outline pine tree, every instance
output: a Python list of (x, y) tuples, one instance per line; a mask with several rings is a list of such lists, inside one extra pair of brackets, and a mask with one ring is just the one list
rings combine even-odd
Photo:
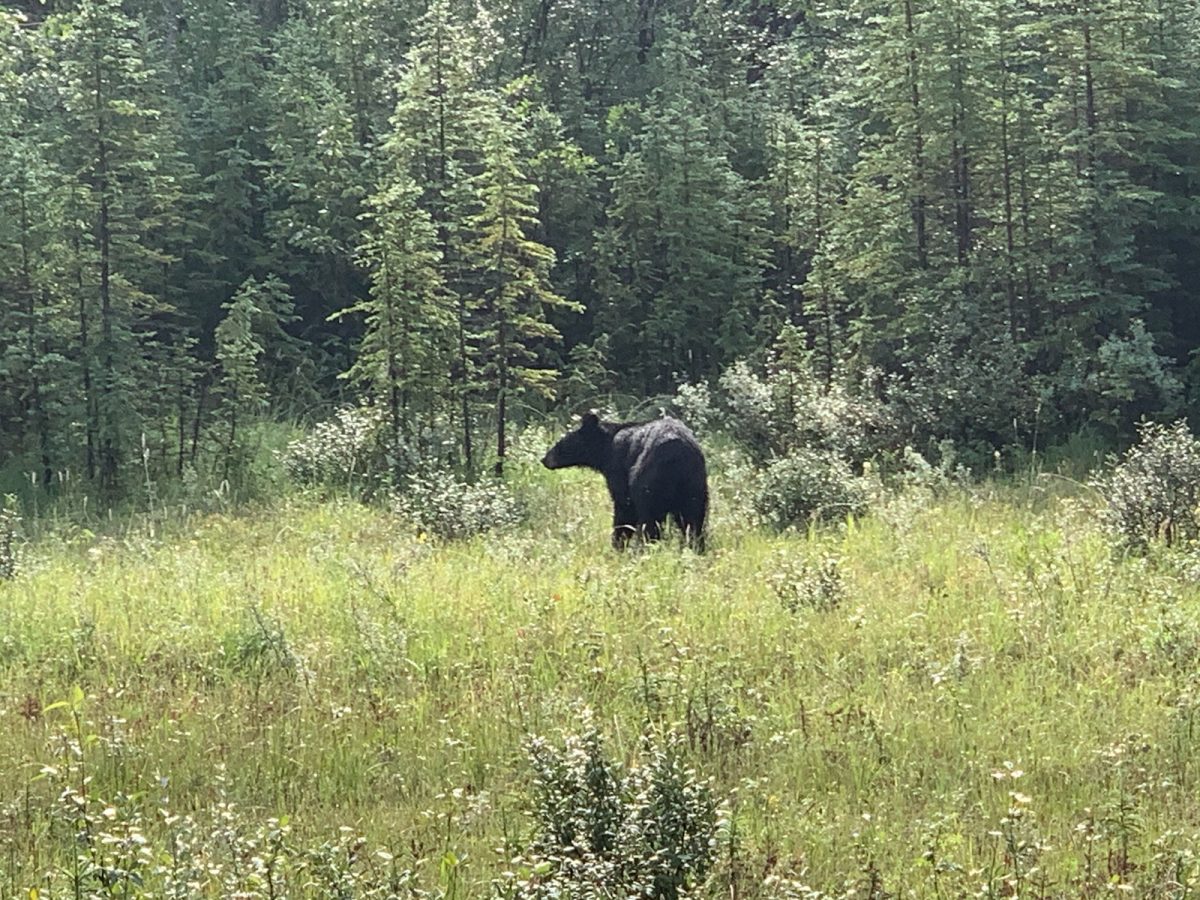
[(765, 314), (761, 290), (765, 243), (762, 227), (765, 214), (748, 184), (729, 164), (719, 123), (712, 120), (713, 98), (696, 78), (694, 61), (682, 45), (673, 45), (662, 51), (670, 57), (674, 79), (656, 94), (643, 115), (630, 117), (629, 148), (616, 165), (607, 227), (600, 234), (600, 290), (605, 299), (596, 319), (598, 328), (612, 335), (613, 350), (641, 390), (666, 388), (676, 373), (693, 380), (713, 374), (723, 365), (754, 348), (758, 322)]
[(267, 88), (265, 35), (246, 5), (230, 0), (183, 0), (187, 27), (179, 36), (181, 99), (188, 111), (185, 148), (198, 173), (203, 194), (198, 203), (196, 243), (189, 260), (186, 294), (179, 304), (211, 334), (223, 304), (250, 274), (260, 274), (270, 265), (266, 235), (268, 151), (265, 142), (267, 131)]
[(438, 264), (437, 236), (428, 213), (419, 206), (420, 189), (406, 174), (394, 173), (390, 184), (369, 199), (368, 228), (360, 256), (371, 272), (371, 295), (336, 315), (358, 314), (365, 317), (365, 331), (355, 363), (344, 375), (385, 403), (393, 448), (399, 448), (414, 436), (414, 417), (423, 410), (434, 416), (439, 395), (445, 395), (447, 374), (454, 354), (455, 311), (443, 289)]
[[(86, 223), (86, 229), (73, 237), (79, 308), (79, 347), (91, 449), (102, 486), (111, 492), (119, 489), (119, 471), (139, 426), (138, 366), (142, 358), (139, 342), (146, 336), (154, 306), (149, 288), (164, 261), (153, 237), (162, 212), (174, 206), (175, 185), (163, 170), (164, 136), (157, 131), (161, 114), (155, 103), (155, 75), (146, 63), (145, 32), (123, 13), (118, 0), (84, 0), (62, 29), (61, 47), (62, 93), (70, 139), (67, 155), (80, 176), (67, 217)], [(93, 458), (89, 452), (88, 469), (92, 475)]]
[(477, 205), (470, 178), (481, 154), (474, 116), (481, 99), (476, 69), (486, 59), (483, 49), (456, 17), (448, 0), (435, 0), (413, 29), (415, 42), (400, 82), (391, 133), (382, 148), (381, 185), (388, 186), (399, 176), (407, 176), (423, 188), (420, 204), (428, 213), (436, 232), (439, 276), (456, 312), (454, 334), (456, 349), (450, 380), (459, 418), (462, 458), (468, 473), (475, 467), (473, 407), (477, 375), (471, 348), (471, 268), (464, 249), (470, 237), (466, 226)]
[(31, 32), (17, 29), (17, 18), (0, 12), (0, 332), (11, 338), (0, 344), (0, 449), (10, 455), (32, 452), (31, 468), (44, 488), (50, 485), (54, 469), (65, 465), (61, 434), (69, 412), (71, 371), (63, 353), (67, 339), (64, 327), (70, 321), (59, 278), (63, 252), (62, 236), (65, 226), (62, 200), (66, 179), (49, 158), (32, 107), (54, 87), (35, 62), (36, 40)]
[(264, 281), (248, 278), (230, 301), (221, 306), (226, 314), (215, 330), (215, 355), (221, 370), (218, 384), (221, 415), (225, 428), (222, 457), (223, 477), (228, 480), (241, 460), (245, 450), (239, 428), (244, 428), (247, 422), (267, 411), (269, 396), (268, 383), (264, 373), (264, 363), (270, 342), (281, 333), (280, 326), (290, 312), (291, 300), (286, 287), (278, 278), (271, 276)]
[(538, 346), (559, 339), (559, 334), (546, 317), (548, 308), (582, 309), (556, 293), (549, 280), (555, 252), (533, 237), (539, 227), (536, 186), (523, 171), (521, 162), (527, 142), (520, 99), (521, 83), (508, 87), (504, 96), (491, 95), (478, 112), (477, 119), (483, 142), (481, 168), (472, 185), (482, 205), (469, 222), (474, 237), (466, 249), (477, 279), (478, 369), (485, 387), (495, 398), (496, 432), (496, 474), (501, 476), (507, 453), (508, 406), (511, 399), (527, 391), (546, 393), (558, 372), (539, 362)]
[(359, 217), (369, 181), (368, 153), (355, 135), (353, 104), (329, 73), (322, 33), (305, 19), (296, 18), (283, 27), (275, 37), (275, 63), (269, 76), (267, 144), (271, 159), (267, 184), (271, 195), (266, 227), (274, 247), (278, 267), (296, 287), (306, 320), (319, 322), (349, 303), (360, 287), (353, 263), (355, 248), (361, 239)]

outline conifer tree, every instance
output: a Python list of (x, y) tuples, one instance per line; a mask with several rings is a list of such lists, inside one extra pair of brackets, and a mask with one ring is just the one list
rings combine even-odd
[(295, 18), (278, 31), (275, 42), (275, 63), (269, 76), (267, 142), (271, 160), (267, 183), (271, 197), (266, 226), (277, 260), (277, 266), (297, 287), (297, 296), (309, 321), (323, 321), (335, 310), (346, 306), (360, 287), (353, 262), (360, 229), (359, 217), (371, 175), (368, 154), (355, 135), (353, 104), (326, 69), (329, 63), (321, 49), (321, 32), (306, 19)]
[(476, 452), (474, 444), (473, 407), (477, 375), (471, 350), (472, 324), (471, 267), (464, 248), (470, 239), (468, 221), (477, 209), (470, 178), (481, 154), (474, 115), (481, 101), (476, 68), (486, 60), (483, 46), (456, 17), (448, 0), (434, 0), (414, 28), (414, 44), (398, 87), (398, 97), (389, 135), (383, 146), (380, 180), (385, 189), (399, 177), (407, 177), (423, 188), (420, 204), (428, 213), (435, 229), (440, 280), (455, 309), (455, 352), (450, 382), (457, 410), (463, 463), (468, 472), (474, 471)]
[(674, 78), (656, 93), (643, 115), (631, 114), (629, 148), (616, 165), (607, 226), (600, 235), (602, 308), (597, 311), (597, 325), (612, 336), (613, 351), (628, 362), (629, 372), (640, 390), (662, 389), (678, 374), (693, 379), (711, 375), (723, 365), (753, 349), (757, 321), (762, 314), (761, 278), (765, 251), (762, 228), (765, 214), (746, 181), (734, 171), (726, 156), (719, 122), (713, 120), (714, 99), (696, 77), (696, 62), (681, 43), (665, 48)]
[(231, 297), (249, 274), (261, 274), (270, 263), (265, 233), (267, 204), (267, 94), (265, 35), (247, 5), (230, 0), (187, 0), (185, 5), (187, 28), (179, 36), (181, 99), (188, 111), (185, 147), (200, 177), (202, 193), (196, 225), (197, 237), (188, 269), (187, 296), (182, 304), (210, 335), (219, 317), (221, 304)]
[(72, 137), (67, 158), (80, 176), (69, 215), (87, 224), (74, 238), (79, 310), (79, 353), (84, 374), (84, 403), (89, 412), (89, 432), (95, 435), (96, 469), (105, 490), (116, 491), (122, 463), (138, 429), (140, 344), (153, 308), (150, 286), (163, 261), (153, 237), (161, 212), (173, 207), (176, 187), (163, 170), (164, 146), (158, 129), (161, 112), (156, 105), (154, 72), (146, 65), (145, 33), (124, 13), (118, 0), (84, 0), (66, 21), (60, 48), (63, 103)]
[(286, 287), (278, 278), (271, 276), (261, 282), (251, 277), (246, 280), (232, 299), (221, 307), (227, 312), (215, 330), (215, 356), (220, 367), (219, 388), (221, 417), (224, 427), (222, 462), (224, 479), (229, 479), (244, 449), (239, 428), (244, 428), (248, 421), (265, 412), (270, 395), (264, 369), (268, 346), (280, 332), (281, 323), (290, 312), (291, 300)]
[(536, 185), (526, 175), (521, 162), (527, 142), (519, 83), (513, 84), (501, 95), (484, 95), (489, 102), (482, 105), (477, 115), (482, 141), (481, 171), (471, 181), (481, 206), (469, 223), (474, 236), (466, 249), (474, 269), (478, 293), (475, 303), (478, 327), (475, 337), (479, 373), (486, 388), (495, 398), (496, 436), (496, 474), (501, 476), (507, 452), (508, 407), (511, 399), (528, 391), (546, 393), (558, 372), (539, 361), (539, 346), (559, 338), (558, 332), (547, 319), (547, 310), (556, 307), (582, 309), (556, 293), (549, 280), (555, 252), (534, 238), (539, 227)]
[(391, 182), (369, 200), (368, 227), (360, 255), (371, 274), (371, 295), (336, 315), (360, 314), (365, 318), (365, 332), (354, 363), (345, 376), (385, 403), (393, 448), (399, 448), (414, 432), (413, 417), (423, 410), (432, 415), (437, 412), (437, 397), (444, 395), (454, 349), (455, 311), (442, 287), (436, 233), (428, 213), (419, 206), (420, 188), (404, 173), (394, 173)]

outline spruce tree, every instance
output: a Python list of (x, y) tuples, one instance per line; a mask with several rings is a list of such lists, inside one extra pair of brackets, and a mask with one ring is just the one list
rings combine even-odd
[(423, 412), (433, 418), (439, 410), (437, 398), (445, 395), (446, 383), (454, 355), (455, 311), (441, 281), (436, 233), (429, 215), (419, 204), (420, 189), (406, 174), (394, 173), (390, 183), (369, 200), (368, 225), (360, 255), (371, 275), (370, 296), (336, 314), (340, 316), (355, 314), (364, 316), (365, 333), (358, 348), (355, 363), (344, 375), (386, 405), (392, 447), (399, 448), (414, 437), (417, 417)]
[(761, 280), (765, 260), (764, 211), (747, 181), (734, 171), (726, 155), (720, 123), (714, 119), (715, 99), (697, 78), (697, 62), (681, 42), (664, 49), (673, 79), (655, 93), (645, 112), (628, 116), (629, 147), (616, 165), (607, 225), (600, 234), (601, 268), (598, 281), (604, 300), (595, 317), (599, 328), (611, 335), (616, 358), (625, 360), (632, 383), (645, 392), (668, 387), (676, 374), (692, 379), (709, 376), (734, 359), (754, 349), (757, 323), (764, 314)]
[(473, 237), (465, 250), (475, 272), (478, 369), (484, 387), (495, 399), (496, 443), (495, 473), (501, 476), (506, 455), (509, 401), (526, 392), (546, 393), (558, 372), (546, 365), (539, 352), (547, 342), (556, 341), (560, 335), (547, 318), (547, 311), (553, 307), (582, 309), (556, 293), (549, 279), (555, 252), (534, 238), (539, 228), (536, 187), (521, 166), (528, 140), (520, 95), (521, 83), (515, 83), (502, 94), (487, 94), (476, 116), (482, 139), (481, 171), (471, 181), (481, 206), (469, 222)]
[(471, 178), (481, 154), (474, 115), (481, 101), (477, 68), (485, 59), (485, 52), (454, 13), (449, 0), (435, 0), (414, 27), (414, 44), (397, 88), (398, 97), (388, 139), (383, 143), (380, 179), (382, 190), (406, 176), (423, 188), (419, 205), (427, 211), (436, 232), (439, 278), (455, 309), (454, 339), (456, 348), (451, 370), (450, 386), (457, 410), (462, 462), (469, 473), (474, 470), (476, 458), (473, 421), (477, 374), (472, 351), (472, 296), (471, 267), (464, 248), (470, 239), (468, 221), (477, 209)]
[[(164, 169), (170, 139), (160, 132), (161, 110), (156, 106), (156, 78), (146, 62), (145, 32), (123, 12), (118, 0), (84, 0), (63, 24), (59, 46), (65, 126), (71, 135), (64, 154), (78, 175), (68, 214), (84, 226), (72, 237), (79, 320), (79, 355), (84, 377), (84, 399), (96, 471), (105, 490), (117, 491), (121, 467), (139, 429), (141, 341), (152, 335), (155, 306), (151, 289), (163, 262), (154, 236), (162, 212), (172, 208), (177, 187)], [(89, 453), (89, 475), (94, 461)]]

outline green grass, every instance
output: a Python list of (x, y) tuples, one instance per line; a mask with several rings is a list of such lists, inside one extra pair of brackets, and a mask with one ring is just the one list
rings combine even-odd
[[(775, 535), (747, 526), (725, 502), (716, 505), (711, 552), (701, 558), (668, 545), (622, 556), (609, 550), (603, 483), (586, 473), (547, 475), (528, 467), (515, 474), (537, 511), (521, 530), (440, 546), (381, 511), (347, 501), (295, 498), (249, 514), (194, 515), (167, 531), (126, 528), (119, 536), (45, 535), (28, 549), (26, 572), (0, 589), (0, 898), (133, 896), (275, 896), (486, 896), (532, 834), (524, 739), (578, 731), (588, 710), (616, 756), (633, 760), (646, 725), (680, 731), (691, 763), (727, 804), (733, 827), (706, 895), (735, 897), (866, 896), (1091, 896), (1118, 890), (1145, 897), (1190, 897), (1199, 883), (1194, 854), (1200, 827), (1200, 595), (1185, 556), (1115, 559), (1079, 501), (1025, 488), (985, 486), (938, 499), (915, 493), (891, 500), (863, 520), (802, 535)], [(833, 556), (841, 587), (811, 606), (793, 584)]]

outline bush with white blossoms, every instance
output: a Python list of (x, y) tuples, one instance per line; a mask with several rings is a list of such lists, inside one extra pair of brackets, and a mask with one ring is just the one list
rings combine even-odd
[(1192, 433), (1183, 420), (1170, 425), (1144, 423), (1139, 426), (1140, 440), (1117, 460), (1109, 472), (1093, 480), (1092, 484), (1107, 501), (1101, 517), (1104, 528), (1118, 545), (1136, 552), (1144, 552), (1153, 541), (1160, 540), (1168, 544), (1196, 539), (1200, 534), (1200, 441)]
[(461, 539), (482, 533), (514, 526), (523, 521), (522, 505), (503, 482), (487, 479), (472, 483), (462, 480), (452, 472), (444, 469), (426, 468), (408, 474), (401, 490), (394, 497), (393, 508), (400, 516), (413, 524), (419, 531), (445, 539)]
[(384, 410), (370, 406), (344, 407), (331, 419), (317, 424), (308, 434), (289, 443), (282, 455), (282, 461), (289, 476), (298, 483), (312, 485), (363, 486), (373, 488), (385, 483), (398, 472), (411, 468), (414, 461), (408, 448), (395, 446), (386, 424)]

